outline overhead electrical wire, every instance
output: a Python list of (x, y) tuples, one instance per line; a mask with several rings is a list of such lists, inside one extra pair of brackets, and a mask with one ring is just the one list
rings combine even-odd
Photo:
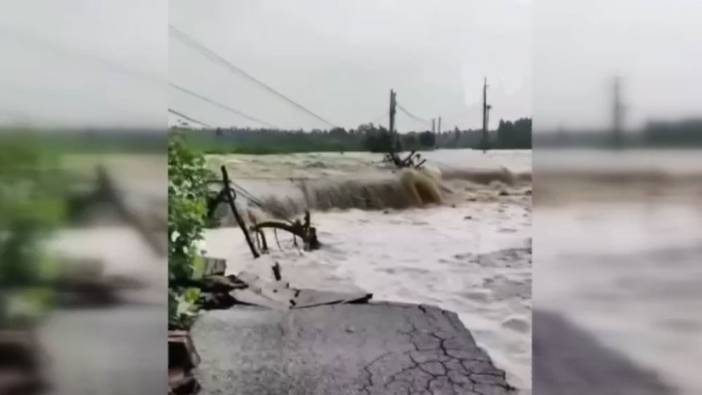
[(257, 123), (278, 129), (277, 126), (250, 115), (239, 110), (211, 99), (210, 99), (191, 90), (175, 84), (173, 83), (169, 83), (170, 86), (186, 94), (199, 99), (210, 104), (235, 114), (241, 117)]
[(396, 104), (397, 108), (401, 110), (404, 114), (417, 121), (420, 122), (424, 123), (429, 124), (432, 122), (415, 115), (399, 104)]
[(180, 117), (184, 119), (201, 125), (209, 128), (213, 128), (213, 126), (204, 122), (198, 120), (182, 113), (176, 110), (169, 108), (168, 111), (169, 112)]
[(177, 39), (211, 60), (221, 64), (231, 71), (245, 78), (266, 90), (270, 93), (282, 99), (299, 110), (332, 127), (336, 127), (336, 125), (296, 101), (255, 77), (241, 68), (235, 65), (230, 61), (216, 53), (201, 43), (182, 31), (170, 24), (169, 29), (173, 34), (173, 36)]

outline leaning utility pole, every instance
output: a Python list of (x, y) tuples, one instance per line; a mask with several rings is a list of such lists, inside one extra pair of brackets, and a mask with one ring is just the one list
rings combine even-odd
[(482, 121), (482, 140), (481, 145), (484, 153), (489, 147), (488, 129), (489, 117), (489, 111), (491, 107), (487, 102), (487, 78), (484, 79), (483, 94)]
[(612, 141), (615, 148), (621, 148), (622, 144), (623, 115), (624, 107), (621, 97), (621, 88), (620, 79), (617, 75), (614, 80), (612, 88), (613, 89), (612, 96)]

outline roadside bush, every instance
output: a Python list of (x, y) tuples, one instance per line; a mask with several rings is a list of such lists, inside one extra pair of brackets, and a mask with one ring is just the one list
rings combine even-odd
[(188, 148), (182, 136), (176, 132), (169, 136), (168, 152), (169, 180), (168, 192), (169, 282), (169, 327), (182, 329), (188, 327), (196, 315), (200, 296), (198, 288), (187, 288), (188, 281), (193, 277), (195, 263), (200, 253), (199, 246), (205, 225), (207, 206), (206, 202), (207, 194), (206, 181), (212, 176), (205, 166), (205, 160), (202, 154)]

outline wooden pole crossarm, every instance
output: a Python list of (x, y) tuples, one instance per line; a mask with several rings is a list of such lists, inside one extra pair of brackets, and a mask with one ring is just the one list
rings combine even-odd
[(302, 239), (305, 245), (310, 249), (318, 249), (320, 244), (317, 238), (316, 229), (311, 224), (311, 217), (309, 211), (305, 211), (304, 223), (297, 219), (292, 225), (283, 222), (275, 221), (266, 221), (258, 223), (253, 226), (254, 230), (262, 234), (262, 229), (269, 228), (276, 230), (278, 229), (286, 231)]

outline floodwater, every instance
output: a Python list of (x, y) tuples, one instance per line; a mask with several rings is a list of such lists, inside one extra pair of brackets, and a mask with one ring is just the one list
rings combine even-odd
[(609, 152), (580, 150), (547, 152), (539, 150), (535, 156), (536, 185), (534, 229), (535, 249), (535, 282), (534, 303), (537, 308), (559, 312), (598, 338), (602, 343), (656, 374), (666, 383), (686, 394), (702, 394), (702, 377), (699, 373), (699, 363), (702, 358), (702, 222), (702, 151), (640, 151)]
[[(232, 179), (262, 201), (275, 194), (278, 200), (293, 201), (287, 205), (289, 214), (303, 206), (312, 207), (312, 221), (323, 245), (320, 250), (305, 252), (295, 248), (289, 235), (278, 232), (278, 240), (270, 233), (267, 238), (272, 252), (255, 261), (251, 256), (239, 230), (231, 225), (207, 231), (204, 246), (207, 256), (226, 258), (231, 274), (246, 269), (271, 277), (270, 264), (280, 262), (284, 279), (294, 286), (327, 289), (362, 289), (373, 293), (375, 300), (431, 304), (456, 312), (479, 344), (486, 349), (498, 366), (506, 370), (510, 383), (528, 393), (531, 387), (531, 151), (504, 151), (440, 150), (426, 154), (430, 168), (438, 168), (442, 174), (440, 184), (444, 204), (421, 207), (403, 207), (401, 196), (386, 196), (404, 193), (402, 188), (391, 187), (399, 175), (381, 164), (382, 154), (358, 153), (322, 153), (256, 156), (235, 155), (209, 157), (208, 162), (215, 170), (221, 165), (226, 165)], [(245, 197), (240, 193), (237, 202), (246, 210)], [(354, 194), (372, 195), (367, 199), (353, 199)]]

